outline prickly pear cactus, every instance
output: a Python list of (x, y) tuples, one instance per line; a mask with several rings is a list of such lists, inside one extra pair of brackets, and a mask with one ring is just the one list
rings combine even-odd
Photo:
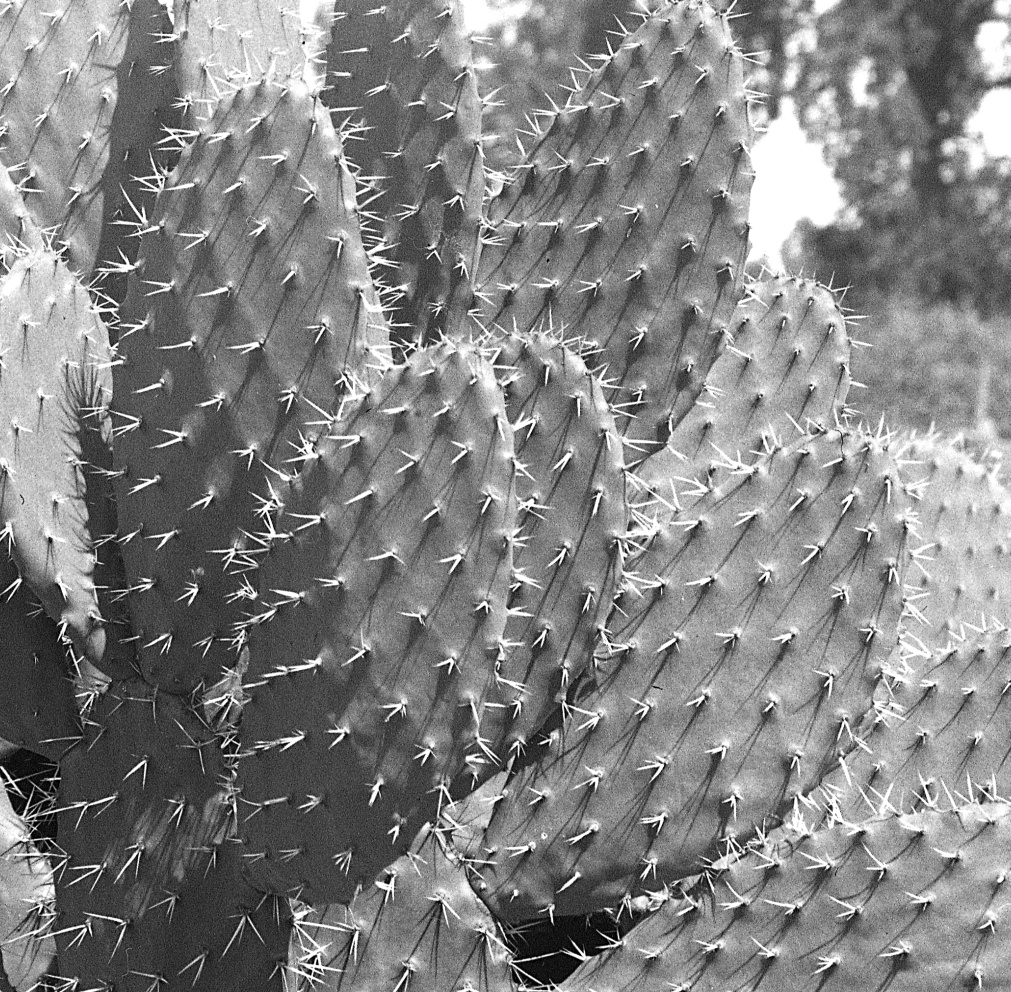
[[(1007, 876), (1008, 496), (997, 469), (939, 437), (913, 438), (865, 427), (851, 404), (847, 315), (829, 287), (783, 274), (746, 278), (752, 135), (745, 70), (724, 5), (682, 0), (654, 5), (546, 111), (530, 109), (531, 133), (506, 176), (485, 174), (480, 80), (457, 0), (296, 4), (21, 0), (0, 4), (0, 618), (2, 826), (3, 989), (512, 992), (576, 972), (562, 988), (910, 988), (1008, 988), (1007, 942), (1000, 939)], [(552, 948), (515, 957), (537, 930)], [(607, 937), (565, 941), (606, 919)]]
[(594, 988), (606, 992), (636, 985), (679, 989), (722, 988), (729, 982), (764, 983), (777, 988), (815, 988), (827, 990), (919, 989), (925, 986), (1007, 988), (1009, 949), (998, 933), (1005, 901), (1008, 805), (986, 804), (838, 824), (816, 832), (797, 826), (738, 859), (722, 873), (707, 899), (698, 898), (686, 907), (673, 901), (634, 930), (624, 942), (579, 969), (562, 989)]

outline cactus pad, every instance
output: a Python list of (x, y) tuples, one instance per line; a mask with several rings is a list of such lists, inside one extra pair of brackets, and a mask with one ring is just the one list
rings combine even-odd
[(0, 654), (0, 678), (5, 688), (4, 704), (0, 711), (0, 738), (56, 760), (81, 736), (66, 648), (60, 642), (58, 627), (33, 600), (13, 564), (0, 550), (0, 626), (4, 639)]
[(477, 778), (494, 772), (508, 720), (494, 665), (505, 624), (515, 517), (513, 435), (491, 367), (473, 349), (444, 346), (416, 353), (406, 366), (389, 371), (375, 394), (334, 426), (287, 495), (277, 493), (283, 508), (269, 528), (277, 538), (259, 576), (262, 599), (253, 615), (249, 671), (243, 687), (252, 695), (243, 712), (239, 738), (247, 755), (239, 760), (243, 831), (252, 876), (271, 891), (302, 892), (308, 901), (343, 902), (404, 850), (420, 827), (449, 799), (449, 784), (466, 768)]
[(924, 566), (917, 581), (920, 588), (914, 602), (933, 630), (931, 637), (935, 646), (943, 646), (949, 632), (958, 632), (962, 621), (986, 628), (994, 622), (1011, 623), (1011, 496), (994, 466), (982, 464), (948, 440), (935, 436), (909, 439), (899, 455), (906, 461), (904, 473), (911, 495), (917, 498), (924, 544)]
[(173, 0), (177, 52), (174, 63), (180, 100), (198, 118), (208, 117), (224, 91), (268, 75), (280, 84), (302, 73), (306, 56), (301, 47), (303, 36), (298, 0), (279, 0), (269, 3), (245, 0)]
[(55, 253), (45, 250), (20, 257), (0, 283), (0, 458), (0, 516), (4, 549), (47, 611), (89, 659), (99, 664), (107, 646), (94, 581), (94, 554), (89, 533), (81, 445), (78, 437), (82, 418), (108, 401), (111, 388), (109, 333), (87, 292)]
[(224, 99), (160, 194), (158, 211), (142, 246), (143, 269), (132, 279), (120, 345), (124, 361), (115, 371), (116, 459), (124, 474), (116, 482), (125, 564), (133, 580), (130, 603), (140, 641), (140, 661), (146, 678), (173, 692), (187, 692), (200, 682), (213, 683), (233, 659), (234, 624), (241, 619), (240, 580), (227, 572), (250, 567), (240, 552), (256, 521), (251, 491), (263, 491), (264, 462), (277, 473), (287, 472), (310, 435), (319, 434), (343, 394), (374, 379), (385, 361), (388, 341), (358, 232), (354, 184), (328, 116), (304, 85), (294, 80), (285, 86), (261, 79)]
[(648, 452), (662, 445), (694, 400), (730, 326), (747, 252), (747, 214), (752, 179), (748, 157), (751, 138), (740, 54), (732, 42), (726, 20), (701, 0), (668, 3), (622, 40), (615, 54), (575, 86), (562, 109), (537, 117), (537, 133), (528, 154), (490, 208), (491, 231), (484, 249), (478, 282), (484, 321), (507, 329), (529, 330), (545, 323), (583, 337), (620, 391), (616, 406), (627, 419), (619, 428)]
[(240, 849), (229, 837), (231, 806), (219, 743), (186, 704), (137, 680), (115, 682), (91, 712), (84, 741), (61, 762), (58, 841), (67, 854), (57, 879), (59, 965), (63, 975), (91, 983), (90, 988), (104, 982), (126, 992), (144, 992), (156, 981), (156, 988), (216, 990), (280, 990), (290, 931), (287, 906), (251, 888), (242, 878)]
[(151, 171), (150, 155), (172, 103), (171, 75), (158, 70), (168, 68), (169, 58), (159, 44), (171, 31), (167, 13), (157, 0), (99, 0), (93, 3), (70, 2), (59, 7), (32, 2), (5, 5), (0, 15), (0, 60), (4, 73), (0, 99), (4, 163), (25, 170), (16, 174), (30, 212), (40, 228), (55, 230), (57, 240), (68, 245), (70, 265), (89, 278), (99, 262), (119, 262), (119, 249), (129, 250), (126, 229), (116, 221), (136, 222), (134, 207), (144, 207), (145, 178)]
[(857, 726), (871, 705), (880, 663), (897, 641), (905, 561), (912, 538), (897, 468), (876, 436), (832, 433), (808, 439), (740, 472), (738, 478), (662, 524), (643, 555), (629, 563), (629, 583), (608, 634), (613, 658), (600, 662), (591, 685), (564, 708), (565, 723), (509, 782), (507, 798), (496, 806), (485, 840), (473, 853), (481, 876), (477, 889), (501, 918), (524, 919), (549, 909), (562, 915), (589, 912), (618, 901), (638, 884), (655, 886), (698, 871), (727, 838), (743, 838), (790, 807), (793, 798), (812, 789), (854, 741)]
[(33, 843), (28, 826), (13, 810), (4, 782), (0, 782), (0, 954), (0, 989), (24, 989), (38, 987), (34, 984), (47, 972), (55, 954), (55, 941), (48, 931), (52, 919), (54, 892), (51, 862)]
[(849, 388), (850, 341), (840, 303), (829, 290), (812, 281), (790, 277), (774, 277), (751, 283), (732, 320), (730, 341), (708, 374), (703, 392), (664, 448), (647, 458), (637, 470), (644, 481), (670, 499), (673, 480), (685, 477), (714, 485), (720, 473), (739, 459), (752, 462), (773, 448), (806, 433), (837, 426)]
[(417, 992), (441, 992), (463, 988), (472, 992), (513, 992), (508, 952), (489, 913), (472, 892), (463, 868), (446, 856), (442, 840), (432, 829), (424, 829), (406, 855), (397, 860), (347, 906), (316, 908), (296, 917), (296, 951), (292, 968), (304, 988), (348, 992), (366, 988), (374, 992), (395, 992), (406, 987)]
[(377, 230), (388, 269), (385, 280), (393, 292), (392, 319), (396, 336), (409, 342), (431, 342), (443, 334), (453, 338), (465, 337), (480, 249), (480, 228), (485, 184), (481, 126), (482, 106), (470, 41), (463, 35), (463, 9), (459, 0), (419, 0), (376, 7), (367, 0), (342, 4), (329, 51), (326, 102), (351, 123), (367, 122), (359, 139), (348, 144), (349, 157), (360, 164), (362, 182), (375, 190)]
[(1011, 701), (1011, 641), (1005, 628), (982, 632), (967, 628), (942, 648), (930, 649), (912, 642), (903, 652), (902, 663), (888, 671), (879, 690), (881, 715), (872, 731), (823, 787), (842, 816), (858, 819), (883, 811), (909, 812), (958, 795), (974, 802), (981, 797), (992, 801), (1011, 793), (1011, 752), (1007, 731)]
[(537, 335), (506, 340), (495, 358), (499, 377), (505, 388), (507, 409), (515, 434), (519, 520), (511, 610), (503, 641), (501, 671), (517, 687), (516, 714), (510, 733), (517, 746), (531, 737), (590, 662), (621, 576), (623, 540), (628, 526), (622, 444), (601, 388), (580, 359), (562, 344)]
[(673, 902), (635, 928), (620, 945), (579, 969), (561, 988), (566, 992), (590, 988), (598, 992), (615, 992), (633, 987), (691, 990), (762, 987), (830, 992), (917, 992), (925, 988), (1007, 989), (1011, 963), (1011, 945), (1001, 936), (1006, 922), (1007, 853), (1011, 839), (1011, 819), (1007, 805), (984, 805), (843, 824), (819, 832), (793, 831), (782, 841), (742, 857), (714, 880), (711, 898), (700, 897), (690, 912)]

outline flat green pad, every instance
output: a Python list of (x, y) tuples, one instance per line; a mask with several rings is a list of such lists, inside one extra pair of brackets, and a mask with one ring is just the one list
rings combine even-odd
[(788, 832), (782, 841), (748, 854), (714, 879), (712, 893), (700, 893), (692, 912), (673, 902), (633, 929), (620, 944), (579, 968), (561, 987), (562, 992), (625, 992), (633, 988), (708, 992), (727, 989), (814, 990), (822, 992), (921, 992), (926, 989), (1011, 989), (1011, 943), (1006, 940), (1008, 852), (1011, 848), (1011, 818), (1007, 804), (990, 804), (840, 825), (816, 832)]
[(301, 451), (323, 432), (344, 395), (375, 382), (388, 359), (388, 335), (374, 292), (357, 222), (354, 182), (326, 110), (297, 79), (285, 85), (261, 79), (223, 99), (166, 184), (141, 249), (143, 268), (132, 277), (119, 344), (124, 362), (115, 369), (116, 466), (126, 473), (115, 483), (124, 555), (132, 591), (130, 599), (145, 678), (172, 692), (188, 692), (201, 682), (212, 685), (235, 660), (236, 628), (244, 609), (242, 574), (251, 567), (249, 533), (257, 528), (255, 493), (266, 492), (265, 478), (294, 471)]
[(732, 839), (743, 840), (790, 809), (795, 798), (810, 791), (855, 743), (857, 728), (871, 706), (881, 663), (896, 643), (909, 545), (915, 543), (896, 465), (874, 435), (835, 432), (807, 439), (740, 473), (686, 512), (659, 523), (649, 548), (626, 566), (630, 577), (608, 632), (612, 657), (598, 660), (595, 678), (563, 708), (564, 724), (514, 772), (481, 845), (468, 851), (476, 860), (478, 891), (499, 918), (525, 920), (550, 910), (560, 915), (583, 914), (618, 902), (627, 894), (696, 873)]
[(346, 906), (317, 907), (296, 918), (296, 945), (292, 970), (307, 988), (343, 992), (395, 992), (408, 988), (415, 992), (444, 992), (463, 988), (472, 992), (513, 992), (508, 950), (497, 932), (495, 921), (470, 889), (464, 868), (447, 857), (442, 840), (427, 827), (418, 835), (409, 852), (391, 865)]
[(507, 332), (551, 326), (557, 333), (584, 338), (620, 392), (615, 403), (626, 419), (619, 428), (646, 452), (661, 446), (694, 401), (730, 327), (748, 248), (747, 216), (752, 178), (748, 150), (752, 137), (743, 82), (743, 59), (733, 43), (727, 20), (701, 0), (682, 0), (664, 5), (634, 33), (619, 39), (617, 53), (574, 86), (563, 108), (536, 116), (536, 137), (524, 161), (489, 208), (492, 232), (483, 251), (478, 283), (482, 320)]
[(415, 353), (408, 364), (391, 370), (373, 395), (335, 424), (288, 491), (275, 486), (277, 511), (268, 522), (270, 552), (259, 571), (260, 602), (252, 604), (249, 670), (243, 688), (253, 696), (244, 708), (239, 735), (244, 754), (238, 765), (241, 823), (251, 876), (268, 891), (300, 893), (309, 902), (344, 902), (405, 850), (416, 832), (450, 799), (449, 787), (459, 775), (467, 787), (497, 770), (510, 714), (496, 664), (505, 627), (516, 511), (513, 436), (493, 369), (472, 347), (445, 345)]
[(136, 680), (114, 683), (91, 712), (84, 741), (63, 759), (58, 799), (58, 842), (67, 855), (57, 879), (59, 965), (61, 974), (96, 987), (112, 986), (123, 992), (147, 992), (158, 975), (157, 989), (217, 992), (280, 991), (290, 932), (288, 905), (253, 889), (243, 878), (241, 849), (230, 836), (232, 807), (219, 742), (184, 702)]

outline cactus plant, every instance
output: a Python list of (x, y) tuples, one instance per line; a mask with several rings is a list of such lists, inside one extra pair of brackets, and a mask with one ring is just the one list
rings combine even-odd
[[(530, 114), (529, 141), (505, 176), (485, 174), (479, 77), (457, 0), (303, 4), (74, 0), (61, 11), (26, 0), (0, 5), (0, 233), (0, 665), (9, 688), (0, 707), (10, 843), (0, 867), (6, 937), (0, 987), (130, 992), (422, 988), (499, 992), (537, 985), (538, 963), (510, 957), (516, 932), (609, 913), (608, 937), (557, 950), (579, 968), (565, 987), (699, 989), (766, 980), (787, 987), (922, 988), (925, 974), (1006, 988), (1007, 958), (999, 943), (1007, 825), (1007, 497), (996, 466), (943, 440), (868, 429), (850, 404), (848, 316), (832, 289), (789, 275), (745, 278), (751, 140), (745, 67), (722, 4), (667, 0), (575, 76), (562, 103)], [(56, 763), (42, 801), (11, 754)]]

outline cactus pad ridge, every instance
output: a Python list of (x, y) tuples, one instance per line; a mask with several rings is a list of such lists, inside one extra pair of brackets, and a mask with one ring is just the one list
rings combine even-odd
[(490, 325), (527, 330), (547, 321), (586, 338), (599, 352), (597, 360), (620, 389), (615, 407), (623, 416), (622, 433), (641, 443), (646, 452), (661, 446), (695, 399), (729, 329), (747, 254), (747, 214), (752, 180), (748, 151), (751, 139), (741, 57), (732, 42), (726, 20), (699, 0), (667, 3), (622, 40), (616, 52), (572, 88), (565, 106), (539, 116), (532, 147), (489, 210), (491, 229), (486, 239), (478, 281), (482, 320)]
[(263, 492), (266, 471), (282, 478), (331, 418), (342, 396), (375, 382), (388, 360), (388, 335), (376, 299), (357, 227), (354, 183), (326, 112), (303, 83), (262, 81), (244, 86), (222, 101), (169, 179), (141, 249), (143, 267), (133, 276), (125, 309), (115, 393), (117, 490), (124, 558), (132, 581), (130, 603), (140, 641), (140, 662), (147, 678), (173, 692), (187, 692), (200, 682), (213, 683), (233, 660), (232, 639), (243, 608), (240, 579), (225, 572), (248, 570), (256, 559), (242, 555), (256, 521), (252, 491)]
[(58, 801), (58, 842), (67, 855), (57, 874), (58, 921), (56, 927), (61, 974), (97, 985), (102, 982), (132, 992), (147, 990), (156, 974), (163, 989), (279, 990), (290, 934), (288, 907), (253, 889), (243, 878), (241, 851), (232, 838), (233, 808), (220, 743), (186, 702), (136, 679), (115, 682), (90, 711), (84, 740), (62, 761)]
[(450, 799), (450, 786), (459, 775), (468, 786), (496, 771), (509, 717), (495, 662), (505, 625), (516, 511), (512, 430), (492, 368), (473, 347), (446, 344), (419, 352), (387, 373), (377, 391), (334, 425), (289, 491), (277, 492), (278, 510), (268, 524), (273, 546), (260, 571), (260, 599), (250, 617), (250, 667), (243, 687), (251, 696), (241, 718), (238, 779), (242, 792), (242, 829), (253, 876), (272, 891), (302, 891), (309, 901), (343, 901), (404, 850), (422, 824)]
[(612, 659), (600, 659), (593, 680), (563, 706), (564, 724), (512, 778), (475, 855), (479, 872), (478, 890), (501, 919), (524, 919), (551, 909), (560, 914), (586, 913), (616, 902), (635, 888), (692, 874), (728, 840), (745, 838), (814, 787), (856, 740), (857, 728), (871, 705), (881, 663), (897, 640), (909, 546), (915, 542), (896, 464), (875, 436), (853, 431), (814, 436), (748, 469), (685, 512), (659, 524), (648, 548), (628, 565), (629, 579), (608, 633)]
[(916, 992), (924, 988), (1006, 989), (1011, 965), (1011, 945), (1003, 936), (1008, 846), (1011, 842), (1009, 807), (1004, 803), (975, 805), (839, 824), (824, 830), (797, 829), (739, 859), (711, 880), (711, 893), (700, 891), (688, 911), (673, 901), (633, 929), (618, 946), (578, 969), (560, 988), (565, 992), (591, 988), (598, 992), (613, 992), (634, 987), (688, 990), (763, 987), (831, 992)]

